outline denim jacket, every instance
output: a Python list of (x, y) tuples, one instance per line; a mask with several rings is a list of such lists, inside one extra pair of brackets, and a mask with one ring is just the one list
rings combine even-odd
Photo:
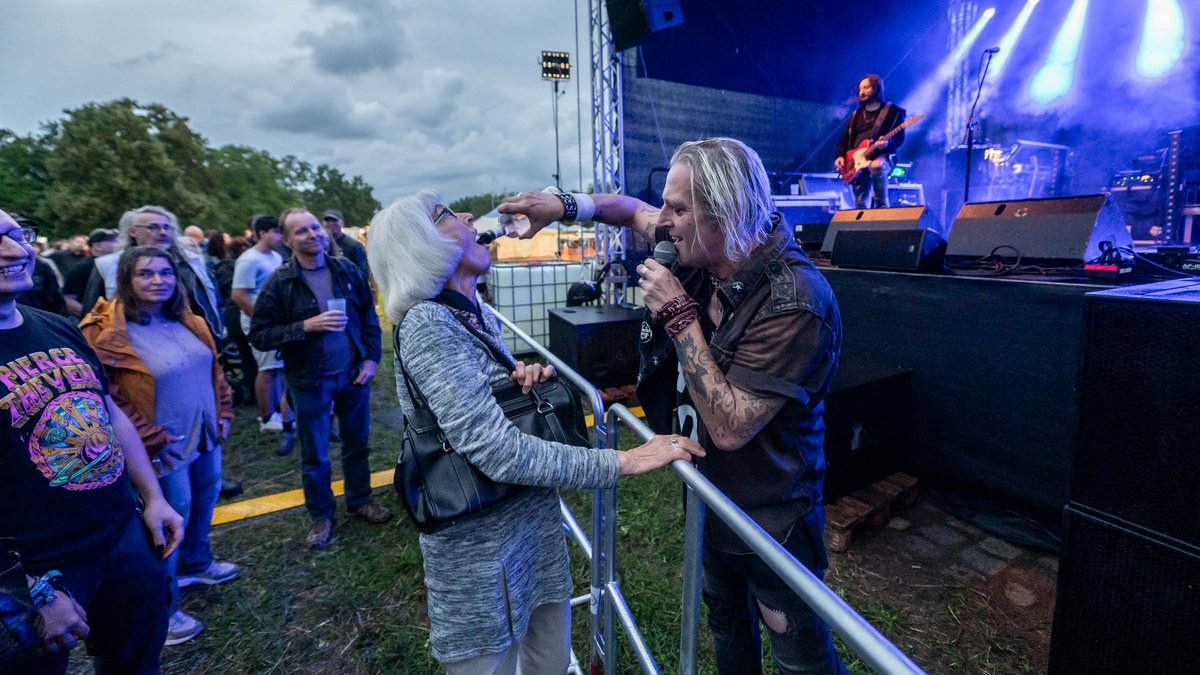
[[(303, 320), (321, 314), (316, 298), (303, 279), (297, 262), (293, 257), (282, 264), (266, 282), (256, 301), (249, 336), (251, 344), (261, 351), (282, 350), (284, 373), (290, 383), (302, 386), (318, 382), (322, 377), (324, 355), (320, 333), (306, 333), (303, 328)], [(326, 255), (325, 261), (331, 273), (334, 297), (346, 299), (348, 319), (346, 333), (363, 359), (378, 362), (381, 358), (381, 331), (372, 293), (361, 271), (348, 260)]]

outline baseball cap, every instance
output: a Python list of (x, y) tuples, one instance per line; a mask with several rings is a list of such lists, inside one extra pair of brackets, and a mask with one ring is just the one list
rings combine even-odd
[(118, 231), (113, 229), (98, 228), (91, 231), (88, 236), (88, 246), (99, 243), (110, 242), (116, 241), (118, 237)]
[(340, 210), (336, 209), (326, 209), (322, 214), (322, 220), (329, 218), (335, 218), (344, 221), (344, 215)]

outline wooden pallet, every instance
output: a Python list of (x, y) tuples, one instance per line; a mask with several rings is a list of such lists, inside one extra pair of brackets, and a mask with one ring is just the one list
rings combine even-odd
[(855, 532), (865, 528), (879, 530), (887, 525), (894, 508), (902, 506), (911, 506), (917, 498), (918, 479), (905, 473), (897, 473), (826, 505), (826, 528), (825, 537), (827, 548), (835, 552), (845, 552), (851, 545)]

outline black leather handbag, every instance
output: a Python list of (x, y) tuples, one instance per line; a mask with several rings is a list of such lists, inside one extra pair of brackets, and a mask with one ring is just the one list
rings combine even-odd
[[(526, 490), (526, 486), (494, 481), (456, 452), (445, 437), (425, 399), (401, 363), (401, 374), (415, 410), (405, 417), (405, 432), (394, 475), (394, 484), (409, 515), (420, 532), (433, 533), (486, 512), (492, 507)], [(522, 393), (520, 383), (507, 382), (494, 386), (492, 392), (505, 415), (521, 432), (549, 440), (581, 447), (590, 447), (578, 392), (555, 377), (538, 385), (528, 394)], [(516, 362), (495, 347), (473, 327), (463, 322), (488, 348), (494, 358), (512, 371)], [(398, 326), (394, 335), (395, 353), (399, 355)]]

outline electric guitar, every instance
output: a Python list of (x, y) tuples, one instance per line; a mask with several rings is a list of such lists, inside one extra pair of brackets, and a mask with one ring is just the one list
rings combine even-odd
[[(847, 184), (853, 182), (863, 170), (868, 169), (872, 158), (868, 158), (868, 152), (873, 145), (872, 141), (868, 139), (861, 142), (857, 147), (846, 152), (842, 166), (839, 170), (842, 180)], [(887, 141), (900, 131), (922, 119), (924, 115), (918, 114), (909, 118), (892, 130), (881, 137), (878, 141)]]

